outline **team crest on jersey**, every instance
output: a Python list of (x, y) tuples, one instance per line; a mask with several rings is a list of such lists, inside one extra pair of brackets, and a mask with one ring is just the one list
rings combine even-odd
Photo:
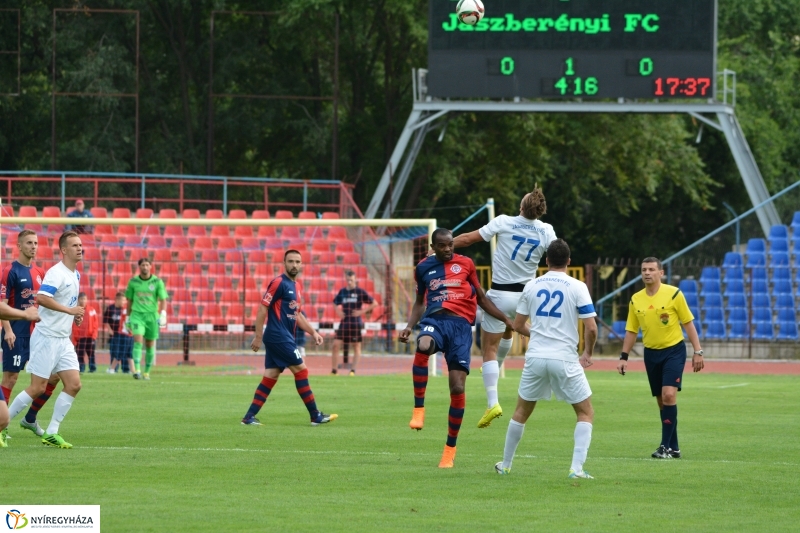
[(450, 269), (452, 273), (457, 274), (461, 272), (462, 270), (461, 266), (457, 264), (455, 264), (451, 266)]
[(291, 300), (289, 304), (290, 309), (294, 309), (293, 310), (298, 308), (298, 304), (296, 300)]
[(42, 283), (42, 279), (40, 275), (37, 275), (36, 280), (39, 285), (43, 284)]
[(659, 317), (663, 325), (667, 325), (669, 321), (669, 316), (667, 313), (663, 313)]
[(154, 284), (150, 284), (148, 287), (150, 291), (153, 291), (155, 288)]
[(265, 301), (266, 305), (270, 305), (273, 298), (273, 296), (271, 293), (267, 293), (264, 298), (264, 303)]

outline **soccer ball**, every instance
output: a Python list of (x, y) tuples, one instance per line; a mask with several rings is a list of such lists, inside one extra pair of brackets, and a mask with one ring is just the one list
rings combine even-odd
[(456, 7), (457, 16), (460, 21), (461, 22), (468, 25), (474, 25), (484, 17), (485, 12), (483, 3), (479, 0), (460, 0)]

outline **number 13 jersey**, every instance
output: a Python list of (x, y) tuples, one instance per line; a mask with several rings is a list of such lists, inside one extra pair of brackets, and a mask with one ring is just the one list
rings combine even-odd
[(491, 240), (492, 236), (497, 235), (497, 247), (492, 262), (492, 283), (505, 284), (525, 283), (535, 278), (539, 263), (550, 243), (557, 238), (552, 226), (539, 220), (530, 220), (520, 215), (513, 217), (501, 214), (479, 230), (481, 237), (487, 242)]
[(531, 317), (530, 340), (525, 356), (568, 361), (578, 361), (578, 320), (596, 316), (590, 294), (585, 283), (569, 276), (563, 272), (549, 272), (527, 283), (519, 301), (516, 312)]

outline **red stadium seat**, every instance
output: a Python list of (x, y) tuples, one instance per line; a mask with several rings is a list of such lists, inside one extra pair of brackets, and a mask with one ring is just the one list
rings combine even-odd
[(245, 292), (249, 292), (258, 291), (257, 287), (256, 278), (252, 276), (247, 276), (243, 281), (242, 278), (238, 278), (239, 280), (238, 293)]
[(134, 235), (126, 235), (123, 239), (123, 247), (143, 247), (144, 243), (144, 238), (140, 235), (132, 234)]
[(311, 252), (331, 252), (331, 245), (329, 241), (322, 239), (317, 239), (312, 241)]
[[(86, 247), (86, 245), (83, 249), (83, 261), (100, 261), (100, 251), (97, 247), (93, 246)], [(53, 248), (53, 254), (56, 259), (60, 260), (60, 252)]]
[(62, 216), (60, 208), (56, 206), (44, 206), (42, 210), (42, 216), (49, 218), (57, 218)]
[(208, 209), (205, 214), (205, 218), (208, 219), (222, 219), (224, 218), (224, 214), (222, 210), (216, 209)]
[(154, 235), (147, 237), (147, 246), (151, 248), (155, 248), (159, 251), (158, 249), (165, 248), (167, 247), (167, 241), (163, 236), (159, 235)]
[(228, 304), (235, 303), (240, 303), (242, 300), (242, 296), (241, 291), (221, 291), (218, 293), (220, 298), (220, 303), (224, 303)]
[(163, 275), (174, 275), (176, 276), (180, 274), (179, 265), (173, 262), (167, 262), (165, 263), (157, 263), (154, 265), (156, 273), (159, 277)]
[(140, 234), (144, 236), (160, 236), (161, 234), (160, 228), (158, 226), (148, 225), (143, 225), (140, 230)]
[(269, 219), (270, 217), (269, 212), (266, 210), (254, 210), (252, 214), (252, 218), (255, 219)]
[[(242, 251), (236, 250), (230, 250), (225, 252), (225, 259), (224, 259), (226, 263), (234, 263), (238, 265), (242, 263), (244, 259), (244, 255)], [(220, 245), (220, 249), (223, 249)]]
[(184, 209), (181, 214), (181, 217), (185, 219), (197, 219), (201, 218), (199, 209)]
[(307, 253), (308, 245), (307, 241), (301, 238), (297, 238), (295, 239), (290, 239), (286, 244), (287, 250), (293, 249), (298, 251), (302, 253)]
[(329, 283), (327, 279), (323, 278), (313, 278), (310, 283), (309, 290), (313, 291), (326, 292), (330, 290)]
[(287, 226), (282, 228), (281, 233), (281, 239), (285, 240), (292, 239), (300, 239), (300, 228), (296, 226)]
[(194, 291), (209, 289), (209, 284), (207, 276), (200, 275), (200, 276), (193, 275), (191, 276), (186, 276), (186, 279), (190, 288)]
[(135, 214), (135, 218), (142, 219), (148, 219), (153, 218), (153, 214), (154, 214), (153, 210), (149, 208), (138, 208)]
[(192, 237), (205, 237), (208, 235), (206, 227), (202, 226), (189, 226), (187, 232), (187, 236), (191, 238)]
[(34, 206), (20, 206), (19, 211), (19, 215), (17, 216), (24, 217), (38, 217), (38, 209)]
[(130, 236), (139, 235), (136, 227), (131, 225), (120, 225), (117, 230), (117, 235), (122, 236)]
[(254, 237), (253, 226), (238, 226), (234, 228), (234, 236), (241, 239), (250, 238)]
[(214, 248), (213, 240), (209, 237), (197, 237), (194, 242), (194, 248), (200, 250), (213, 250)]
[(131, 214), (130, 209), (122, 207), (118, 207), (113, 209), (112, 214), (112, 218), (131, 218)]
[(369, 320), (375, 322), (384, 320), (388, 317), (383, 316), (386, 314), (386, 310), (384, 306), (378, 305), (370, 312), (369, 316)]
[(227, 323), (245, 324), (250, 322), (247, 318), (245, 314), (245, 306), (240, 303), (229, 303), (225, 314)]
[[(196, 260), (196, 253), (194, 249), (189, 249), (187, 244), (187, 248), (181, 249), (178, 250), (178, 254), (177, 259), (179, 262), (190, 263), (194, 263)], [(173, 241), (173, 248), (175, 247)]]
[(259, 250), (261, 247), (261, 240), (255, 237), (250, 237), (248, 238), (243, 238), (241, 241), (241, 248), (248, 250)]
[(275, 226), (259, 226), (257, 234), (259, 238), (275, 238), (277, 236)]
[(164, 230), (164, 237), (184, 237), (184, 231), (183, 227), (179, 226), (166, 226)]
[(102, 293), (102, 297), (107, 300), (114, 300), (116, 296), (117, 291), (116, 287), (111, 286), (107, 286), (103, 289)]
[(233, 282), (233, 278), (227, 276), (223, 276), (215, 278), (214, 287), (215, 292), (219, 294), (223, 291), (228, 292), (234, 292)]
[(327, 238), (331, 240), (347, 240), (348, 236), (345, 227), (341, 226), (333, 226), (328, 228)]
[(94, 207), (90, 209), (90, 211), (94, 218), (108, 218), (108, 213), (106, 208), (102, 207)]
[(324, 240), (324, 235), (322, 227), (314, 226), (308, 226), (300, 228), (305, 239), (310, 241), (317, 240)]
[(220, 323), (222, 320), (222, 310), (220, 306), (215, 302), (207, 302), (202, 307), (202, 311), (200, 314), (201, 323)]
[(230, 236), (230, 227), (226, 226), (221, 226), (217, 225), (211, 227), (211, 237), (224, 238)]
[(342, 264), (347, 265), (357, 265), (361, 263), (360, 254), (356, 253), (347, 253), (341, 254), (337, 252), (336, 256), (341, 258)]
[(200, 261), (204, 264), (214, 263), (219, 261), (219, 252), (213, 249), (205, 248), (201, 250)]
[(159, 212), (158, 218), (167, 219), (173, 219), (177, 218), (177, 213), (175, 209), (161, 209)]
[(324, 304), (320, 306), (316, 306), (320, 322), (324, 322), (331, 323), (338, 322), (340, 319), (335, 311), (335, 306), (332, 304)]
[(8, 205), (3, 205), (2, 208), (2, 217), (13, 217), (15, 216), (13, 207)]
[(208, 277), (214, 277), (212, 278), (227, 276), (227, 265), (223, 263), (219, 262), (214, 262), (207, 265), (208, 266), (207, 273)]
[(96, 236), (105, 235), (114, 235), (114, 227), (110, 225), (96, 225), (94, 233)]
[(228, 217), (230, 219), (247, 219), (247, 215), (246, 211), (239, 209), (234, 209), (230, 211), (229, 210)]
[[(154, 258), (153, 259), (155, 263), (166, 263), (172, 261), (172, 250), (165, 248), (160, 248), (155, 250)], [(172, 263), (177, 264), (178, 263)]]
[(320, 265), (324, 264), (328, 265), (335, 264), (336, 260), (336, 255), (331, 252), (315, 252), (314, 253), (312, 249), (311, 257), (313, 262)]
[(316, 213), (311, 211), (303, 211), (299, 213), (298, 218), (301, 219), (316, 219), (317, 217)]
[(339, 213), (335, 212), (323, 212), (322, 214), (322, 218), (325, 219), (339, 219), (340, 217)]
[(241, 280), (245, 275), (249, 277), (251, 274), (250, 269), (250, 265), (240, 261), (241, 262), (233, 262), (231, 265), (231, 271), (230, 275), (232, 278)]
[(373, 295), (375, 294), (375, 285), (373, 280), (366, 278), (368, 279), (363, 279), (359, 281), (359, 285), (370, 294)]
[(33, 231), (37, 233), (37, 234), (42, 233), (44, 232), (43, 227), (43, 225), (39, 224), (25, 224), (24, 227), (25, 229)]
[(179, 249), (179, 250), (192, 248), (190, 241), (187, 237), (179, 236), (181, 237), (174, 237), (171, 239), (170, 246), (173, 249)]
[(275, 272), (273, 264), (268, 263), (264, 262), (265, 263), (259, 263), (257, 264), (254, 272), (254, 276), (269, 280), (275, 277)]
[(183, 288), (175, 287), (177, 288), (168, 288), (169, 299), (176, 302), (189, 302), (193, 301), (192, 294), (190, 290)]
[(197, 324), (199, 320), (198, 312), (196, 304), (189, 302), (185, 302), (183, 303), (178, 303), (173, 305), (173, 314), (178, 321), (185, 324)]
[(336, 250), (337, 255), (350, 252), (356, 252), (352, 241), (346, 240), (337, 240), (335, 246), (336, 244)]
[(277, 210), (275, 214), (275, 218), (278, 219), (290, 219), (294, 218), (294, 217), (291, 211), (285, 210)]
[(218, 250), (235, 250), (238, 248), (234, 238), (228, 236), (219, 238), (217, 245)]
[(191, 290), (196, 293), (195, 303), (216, 303), (216, 297), (214, 292), (207, 288), (203, 288), (201, 289), (193, 289)]
[(45, 261), (50, 262), (56, 259), (60, 260), (60, 257), (56, 258), (54, 255), (55, 249), (45, 246), (43, 247), (39, 247), (36, 255), (35, 262), (40, 264)]
[(252, 264), (263, 264), (268, 262), (268, 255), (267, 251), (263, 250), (253, 250), (247, 252), (247, 257), (248, 261)]

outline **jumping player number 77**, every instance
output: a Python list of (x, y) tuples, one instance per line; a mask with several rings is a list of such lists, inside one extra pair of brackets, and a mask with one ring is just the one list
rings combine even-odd
[(479, 283), (472, 259), (454, 253), (454, 241), (451, 231), (440, 228), (433, 232), (431, 247), (435, 253), (419, 263), (415, 269), (417, 292), (407, 327), (399, 335), (399, 341), (408, 343), (412, 329), (419, 320), (420, 331), (412, 370), (415, 402), (410, 429), (422, 430), (424, 423), (424, 402), (428, 376), (428, 362), (430, 355), (442, 350), (448, 365), (451, 402), (449, 412), (448, 436), (439, 468), (452, 468), (456, 452), (456, 444), (465, 409), (465, 381), (469, 373), (472, 338), (471, 325), (475, 319), (478, 304), (489, 315), (494, 317), (505, 326), (511, 326), (509, 319), (486, 296)]
[[(549, 245), (556, 237), (552, 226), (539, 220), (546, 212), (546, 200), (540, 188), (535, 189), (521, 199), (518, 216), (500, 215), (479, 230), (456, 236), (454, 243), (455, 248), (462, 248), (478, 242), (489, 241), (497, 235), (497, 248), (492, 259), (492, 280), (487, 296), (509, 319), (513, 320), (518, 302), (526, 283), (535, 277), (541, 259)], [(494, 418), (502, 415), (502, 409), (499, 404), (497, 388), (499, 375), (499, 368), (512, 345), (512, 329), (502, 322), (486, 315), (481, 325), (482, 330), (483, 380), (487, 398), (487, 410), (478, 423), (479, 428), (488, 427)]]

